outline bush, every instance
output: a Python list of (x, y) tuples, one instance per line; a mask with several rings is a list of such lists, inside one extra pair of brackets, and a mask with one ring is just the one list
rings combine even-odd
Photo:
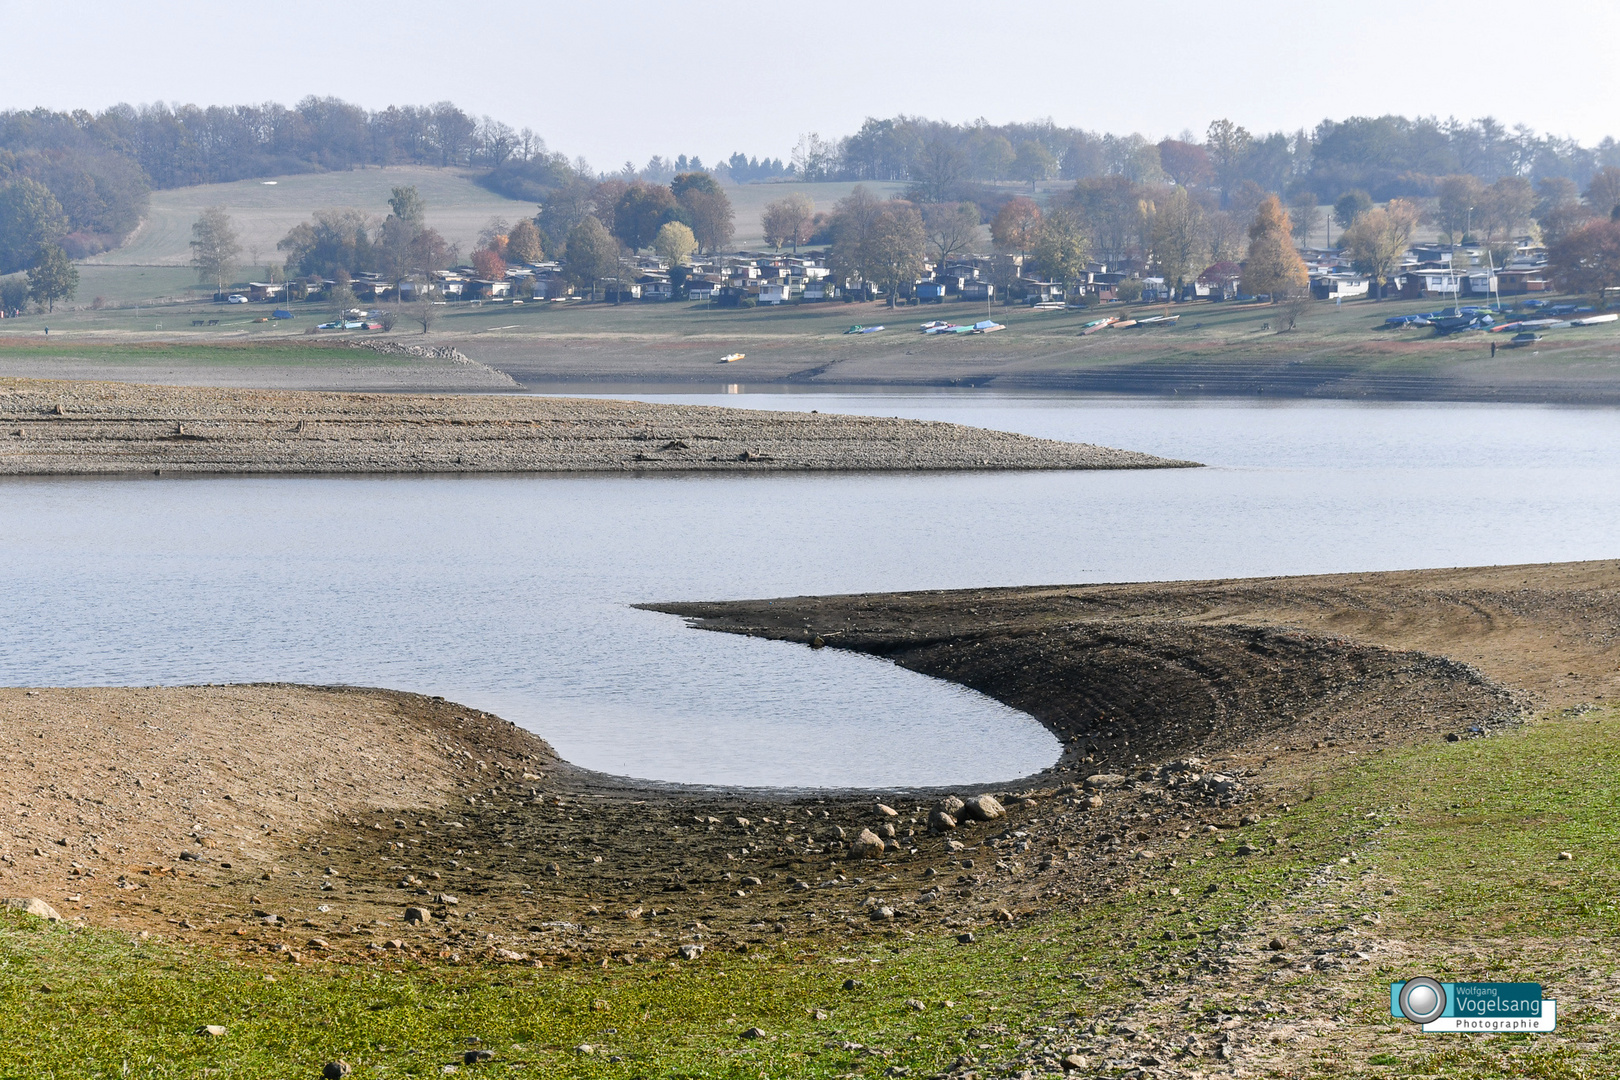
[(1143, 293), (1143, 285), (1139, 279), (1124, 279), (1116, 287), (1116, 294), (1120, 300), (1127, 302), (1134, 302), (1139, 301)]
[(392, 312), (383, 312), (380, 317), (379, 321), (384, 331), (392, 331), (396, 324), (396, 315)]

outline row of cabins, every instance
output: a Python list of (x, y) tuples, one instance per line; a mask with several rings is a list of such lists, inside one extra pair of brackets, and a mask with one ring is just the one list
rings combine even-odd
[[(622, 274), (600, 283), (609, 301), (661, 301), (675, 299), (683, 290), (688, 298), (722, 306), (767, 305), (852, 298), (877, 299), (883, 291), (870, 283), (852, 286), (839, 282), (821, 256), (740, 252), (697, 259), (689, 266), (672, 270), (648, 255), (625, 261)], [(942, 266), (927, 265), (924, 278), (903, 289), (903, 298), (924, 303), (947, 300), (984, 301), (1012, 296), (1031, 303), (1117, 300), (1119, 284), (1129, 277), (1140, 281), (1144, 301), (1239, 298), (1242, 269), (1236, 262), (1219, 262), (1207, 268), (1176, 297), (1164, 278), (1092, 262), (1083, 280), (1065, 283), (1025, 276), (1025, 260), (1020, 254), (970, 255), (955, 257)], [(1502, 268), (1492, 269), (1479, 247), (1417, 246), (1408, 251), (1397, 274), (1384, 288), (1384, 294), (1414, 299), (1529, 294), (1551, 290), (1545, 250), (1524, 236)], [(471, 267), (458, 267), (431, 274), (431, 292), (451, 301), (518, 297), (565, 298), (575, 293), (563, 263), (544, 262), (510, 267), (503, 279), (478, 278)], [(1329, 248), (1304, 251), (1312, 293), (1321, 301), (1367, 297), (1374, 288), (1367, 278), (1355, 272), (1346, 254)], [(349, 282), (358, 302), (413, 301), (421, 297), (424, 284), (361, 273)], [(279, 283), (251, 282), (247, 296), (254, 301), (301, 299), (335, 283), (313, 280)]]
[[(1546, 250), (1527, 236), (1516, 239), (1513, 252), (1500, 268), (1492, 268), (1488, 254), (1476, 246), (1419, 245), (1408, 250), (1399, 269), (1384, 286), (1384, 295), (1412, 299), (1451, 299), (1497, 295), (1526, 295), (1553, 291)], [(1365, 277), (1355, 272), (1347, 256), (1335, 251), (1319, 250), (1306, 252), (1312, 293), (1319, 299), (1349, 299), (1369, 296), (1377, 288)]]

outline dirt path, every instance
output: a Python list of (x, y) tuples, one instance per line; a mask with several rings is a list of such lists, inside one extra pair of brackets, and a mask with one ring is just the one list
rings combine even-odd
[(1060, 442), (939, 422), (598, 400), (491, 396), (379, 395), (208, 389), (0, 379), (0, 474), (332, 472), (467, 472), (917, 470), (1162, 468), (1193, 464), (1104, 447)]

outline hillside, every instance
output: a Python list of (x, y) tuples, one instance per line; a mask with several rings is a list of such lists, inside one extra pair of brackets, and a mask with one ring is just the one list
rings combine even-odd
[(276, 243), (293, 227), (308, 218), (317, 210), (330, 207), (353, 208), (382, 217), (388, 212), (387, 199), (393, 186), (414, 185), (428, 204), (428, 223), (465, 252), (472, 248), (477, 236), (493, 216), (510, 221), (535, 213), (533, 204), (506, 199), (476, 184), (470, 171), (416, 165), (276, 177), (271, 181), (252, 179), (233, 183), (201, 185), (154, 192), (147, 218), (124, 246), (88, 260), (87, 265), (124, 266), (189, 266), (191, 227), (204, 207), (223, 204), (229, 212), (241, 239), (244, 267), (277, 258)]

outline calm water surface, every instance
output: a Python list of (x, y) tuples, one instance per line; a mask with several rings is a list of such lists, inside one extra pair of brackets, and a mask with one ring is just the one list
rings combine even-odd
[(863, 657), (687, 630), (679, 619), (631, 610), (632, 602), (987, 585), (1217, 577), (1614, 557), (1620, 510), (1620, 415), (1613, 411), (1491, 406), (1230, 405), (1008, 396), (975, 392), (913, 395), (679, 395), (661, 399), (944, 419), (1202, 460), (1210, 469), (1156, 472), (747, 477), (138, 479), (0, 481), (0, 684), (87, 685), (280, 680), (371, 684), (436, 694), (497, 712), (547, 737), (569, 760), (615, 773), (700, 783), (877, 786), (984, 781), (1025, 774), (1055, 760), (1058, 744), (1032, 720), (980, 696)]

